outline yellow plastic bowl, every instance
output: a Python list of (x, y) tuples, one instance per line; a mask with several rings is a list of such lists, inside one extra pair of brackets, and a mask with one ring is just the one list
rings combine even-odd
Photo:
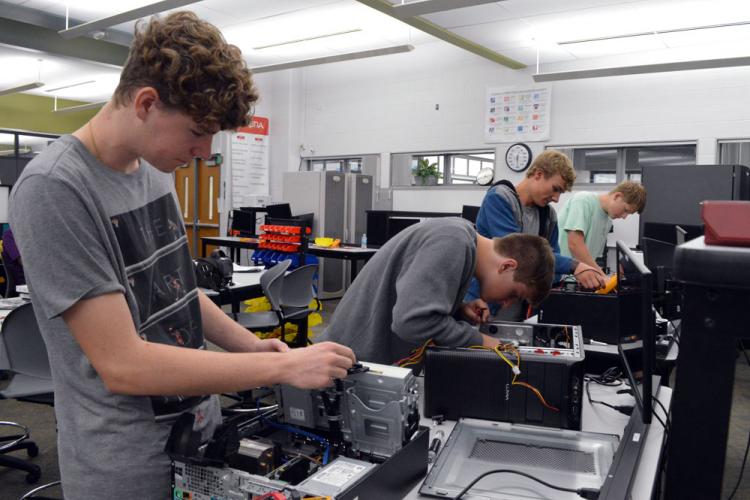
[(325, 237), (316, 237), (314, 241), (316, 245), (323, 247), (329, 247), (333, 243), (334, 239), (335, 238)]

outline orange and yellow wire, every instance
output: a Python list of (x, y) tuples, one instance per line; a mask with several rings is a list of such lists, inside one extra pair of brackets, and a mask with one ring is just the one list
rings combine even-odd
[(427, 347), (431, 345), (435, 345), (431, 338), (421, 346), (413, 350), (410, 355), (396, 362), (396, 365), (400, 367), (404, 367), (417, 364), (421, 361), (423, 357)]
[[(541, 404), (552, 411), (559, 412), (559, 409), (547, 403), (540, 391), (535, 387), (525, 382), (517, 380), (520, 373), (521, 357), (519, 352), (513, 344), (500, 344), (494, 348), (492, 348), (481, 346), (471, 346), (471, 348), (476, 348), (480, 349), (491, 350), (497, 354), (506, 364), (508, 364), (514, 374), (511, 383), (512, 386), (521, 386), (526, 388), (533, 392), (539, 400)], [(513, 353), (516, 358), (516, 363), (515, 365), (505, 356), (504, 351)]]

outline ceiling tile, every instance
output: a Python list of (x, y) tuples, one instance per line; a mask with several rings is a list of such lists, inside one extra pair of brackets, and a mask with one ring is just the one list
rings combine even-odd
[(516, 17), (503, 8), (502, 3), (480, 5), (421, 16), (424, 18), (443, 27), (450, 28), (503, 20)]

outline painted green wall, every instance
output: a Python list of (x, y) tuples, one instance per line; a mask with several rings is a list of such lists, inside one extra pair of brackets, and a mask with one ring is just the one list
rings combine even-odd
[[(61, 134), (70, 133), (78, 129), (97, 113), (98, 109), (89, 110), (67, 113), (53, 113), (54, 105), (53, 98), (22, 93), (0, 96), (0, 129), (17, 129), (29, 131)], [(84, 104), (84, 102), (58, 99), (58, 108)]]

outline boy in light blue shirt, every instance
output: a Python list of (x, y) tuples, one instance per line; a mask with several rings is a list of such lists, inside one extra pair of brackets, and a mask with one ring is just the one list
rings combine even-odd
[(630, 214), (643, 212), (646, 201), (646, 193), (643, 186), (635, 182), (625, 181), (618, 185), (608, 193), (580, 192), (575, 193), (566, 203), (558, 215), (560, 253), (597, 268), (595, 258), (601, 255), (605, 246), (608, 233), (612, 226), (612, 220), (620, 218), (624, 219)]

